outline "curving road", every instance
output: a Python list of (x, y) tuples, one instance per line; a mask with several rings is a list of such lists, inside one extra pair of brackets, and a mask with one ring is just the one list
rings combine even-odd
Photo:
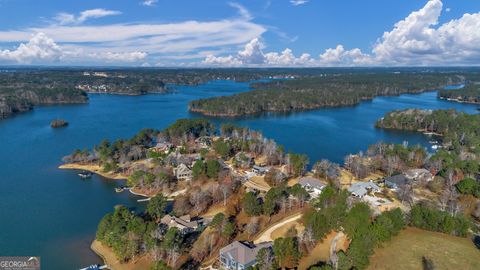
[(277, 229), (291, 222), (293, 222), (301, 218), (302, 217), (302, 213), (298, 213), (294, 215), (284, 219), (269, 228), (263, 232), (261, 234), (254, 242), (256, 244), (264, 242), (273, 241), (272, 237), (271, 239), (271, 234)]

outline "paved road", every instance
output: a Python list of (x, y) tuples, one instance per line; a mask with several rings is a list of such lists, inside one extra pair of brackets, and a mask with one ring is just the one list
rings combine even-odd
[(273, 241), (271, 238), (271, 234), (277, 229), (283, 226), (288, 223), (293, 222), (300, 219), (302, 217), (302, 213), (299, 213), (292, 216), (286, 218), (281, 221), (270, 227), (266, 230), (255, 240), (254, 241), (255, 244), (264, 242)]

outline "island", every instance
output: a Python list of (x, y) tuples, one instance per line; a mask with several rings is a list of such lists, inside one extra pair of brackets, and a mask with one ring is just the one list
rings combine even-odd
[(330, 107), (352, 106), (364, 100), (370, 100), (378, 96), (393, 96), (408, 93), (417, 93), (442, 88), (446, 85), (460, 83), (465, 79), (464, 75), (449, 73), (421, 73), (417, 72), (395, 73), (378, 73), (354, 73), (320, 74), (313, 76), (304, 76), (296, 79), (276, 80), (252, 84), (255, 90), (230, 96), (215, 97), (197, 100), (189, 102), (189, 110), (210, 116), (232, 117), (256, 114), (267, 112), (288, 112)]
[[(420, 145), (378, 143), (371, 146), (366, 151), (346, 156), (344, 164), (336, 164), (327, 160), (316, 161), (310, 168), (308, 157), (302, 154), (287, 152), (273, 140), (264, 137), (260, 132), (229, 124), (216, 127), (207, 119), (181, 119), (162, 130), (144, 129), (129, 139), (120, 139), (113, 142), (105, 140), (90, 150), (77, 150), (64, 158), (66, 168), (90, 169), (110, 178), (125, 179), (129, 190), (147, 197), (146, 210), (134, 210), (118, 205), (100, 221), (92, 248), (111, 266), (117, 269), (176, 269), (206, 267), (222, 268), (233, 264), (260, 269), (296, 268), (301, 269), (375, 269), (379, 257), (385, 256), (387, 246), (394, 250), (400, 250), (398, 261), (409, 259), (418, 269), (426, 262), (446, 268), (454, 267), (457, 263), (444, 259), (455, 253), (464, 266), (479, 266), (480, 255), (469, 238), (475, 233), (480, 220), (479, 147), (480, 116), (453, 111), (432, 111), (411, 109), (391, 112), (377, 122), (377, 127), (434, 133), (440, 136), (442, 148), (431, 155)], [(413, 253), (402, 247), (402, 241), (414, 237), (422, 238), (418, 248), (421, 253)], [(432, 245), (445, 247), (441, 257)], [(462, 252), (458, 252), (448, 246), (462, 246)], [(239, 253), (251, 255), (245, 257), (234, 256)]]
[(68, 126), (69, 124), (66, 120), (60, 119), (56, 119), (52, 121), (50, 125), (53, 128), (59, 128)]

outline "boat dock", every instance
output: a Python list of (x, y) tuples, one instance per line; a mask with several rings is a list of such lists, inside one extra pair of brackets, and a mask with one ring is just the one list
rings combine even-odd
[(91, 265), (85, 268), (79, 269), (82, 270), (95, 270), (104, 269), (108, 269), (108, 266), (106, 265), (100, 265), (96, 264), (98, 265)]

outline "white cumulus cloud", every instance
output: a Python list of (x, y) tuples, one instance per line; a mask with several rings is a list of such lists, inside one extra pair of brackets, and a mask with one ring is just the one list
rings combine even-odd
[(271, 52), (264, 54), (262, 51), (263, 47), (258, 39), (254, 39), (245, 45), (245, 49), (234, 56), (229, 56), (216, 63), (215, 59), (220, 58), (211, 55), (208, 62), (204, 60), (204, 64), (230, 64), (239, 65), (239, 63), (246, 65), (252, 64), (270, 66), (372, 66), (385, 65), (390, 66), (413, 65), (480, 65), (480, 12), (471, 14), (467, 13), (459, 18), (440, 24), (439, 19), (443, 9), (443, 4), (441, 0), (429, 0), (422, 8), (409, 14), (406, 18), (395, 23), (392, 30), (385, 32), (376, 42), (369, 53), (362, 52), (359, 48), (347, 49), (340, 44), (333, 48), (328, 48), (317, 58), (311, 58), (310, 55), (304, 53), (301, 57), (295, 57), (291, 49), (286, 49), (282, 52)]
[(439, 25), (439, 18), (441, 14), (443, 5), (441, 0), (430, 0), (423, 8), (417, 11), (413, 12), (403, 20), (396, 23), (393, 29), (389, 32), (385, 32), (382, 37), (373, 48), (373, 53), (376, 62), (398, 65), (407, 64), (405, 65), (418, 64), (426, 65), (435, 64), (456, 64), (479, 63), (480, 57), (480, 13), (464, 14), (461, 18), (452, 20)]
[(0, 60), (7, 62), (11, 62), (25, 64), (47, 62), (54, 62), (59, 60), (63, 56), (63, 52), (60, 46), (55, 43), (54, 40), (48, 37), (43, 33), (38, 33), (33, 35), (30, 40), (26, 43), (22, 43), (14, 50), (0, 50)]
[(201, 62), (206, 65), (235, 66), (239, 66), (243, 65), (250, 66), (260, 66), (264, 65), (269, 66), (302, 66), (312, 64), (314, 63), (309, 54), (303, 54), (299, 57), (296, 57), (293, 53), (291, 49), (286, 49), (280, 53), (272, 52), (264, 53), (263, 51), (264, 45), (259, 38), (254, 38), (244, 46), (243, 50), (238, 51), (236, 55), (220, 56), (209, 55)]
[[(106, 52), (117, 53), (121, 55), (126, 52), (138, 52), (148, 54), (149, 61), (156, 62), (168, 59), (181, 59), (190, 60), (203, 58), (209, 54), (198, 55), (202, 52), (220, 52), (231, 51), (268, 31), (265, 27), (254, 22), (251, 13), (242, 5), (233, 2), (228, 4), (235, 9), (236, 15), (230, 18), (206, 21), (191, 20), (167, 23), (127, 23), (92, 25), (87, 25), (78, 23), (92, 17), (114, 15), (112, 12), (85, 11), (77, 15), (65, 14), (54, 24), (23, 29), (7, 30), (0, 30), (0, 43), (24, 43), (28, 41), (33, 33), (43, 33), (70, 52), (79, 52), (84, 55), (96, 53), (100, 55)], [(188, 59), (188, 55), (193, 57)]]
[(124, 52), (115, 52), (107, 51), (93, 52), (82, 49), (60, 46), (51, 38), (44, 33), (40, 33), (33, 34), (27, 43), (21, 43), (15, 50), (0, 50), (0, 63), (7, 63), (30, 64), (54, 64), (63, 61), (70, 63), (89, 62), (95, 62), (99, 60), (109, 63), (127, 63), (138, 62), (145, 59), (147, 57), (147, 53), (138, 51)]

